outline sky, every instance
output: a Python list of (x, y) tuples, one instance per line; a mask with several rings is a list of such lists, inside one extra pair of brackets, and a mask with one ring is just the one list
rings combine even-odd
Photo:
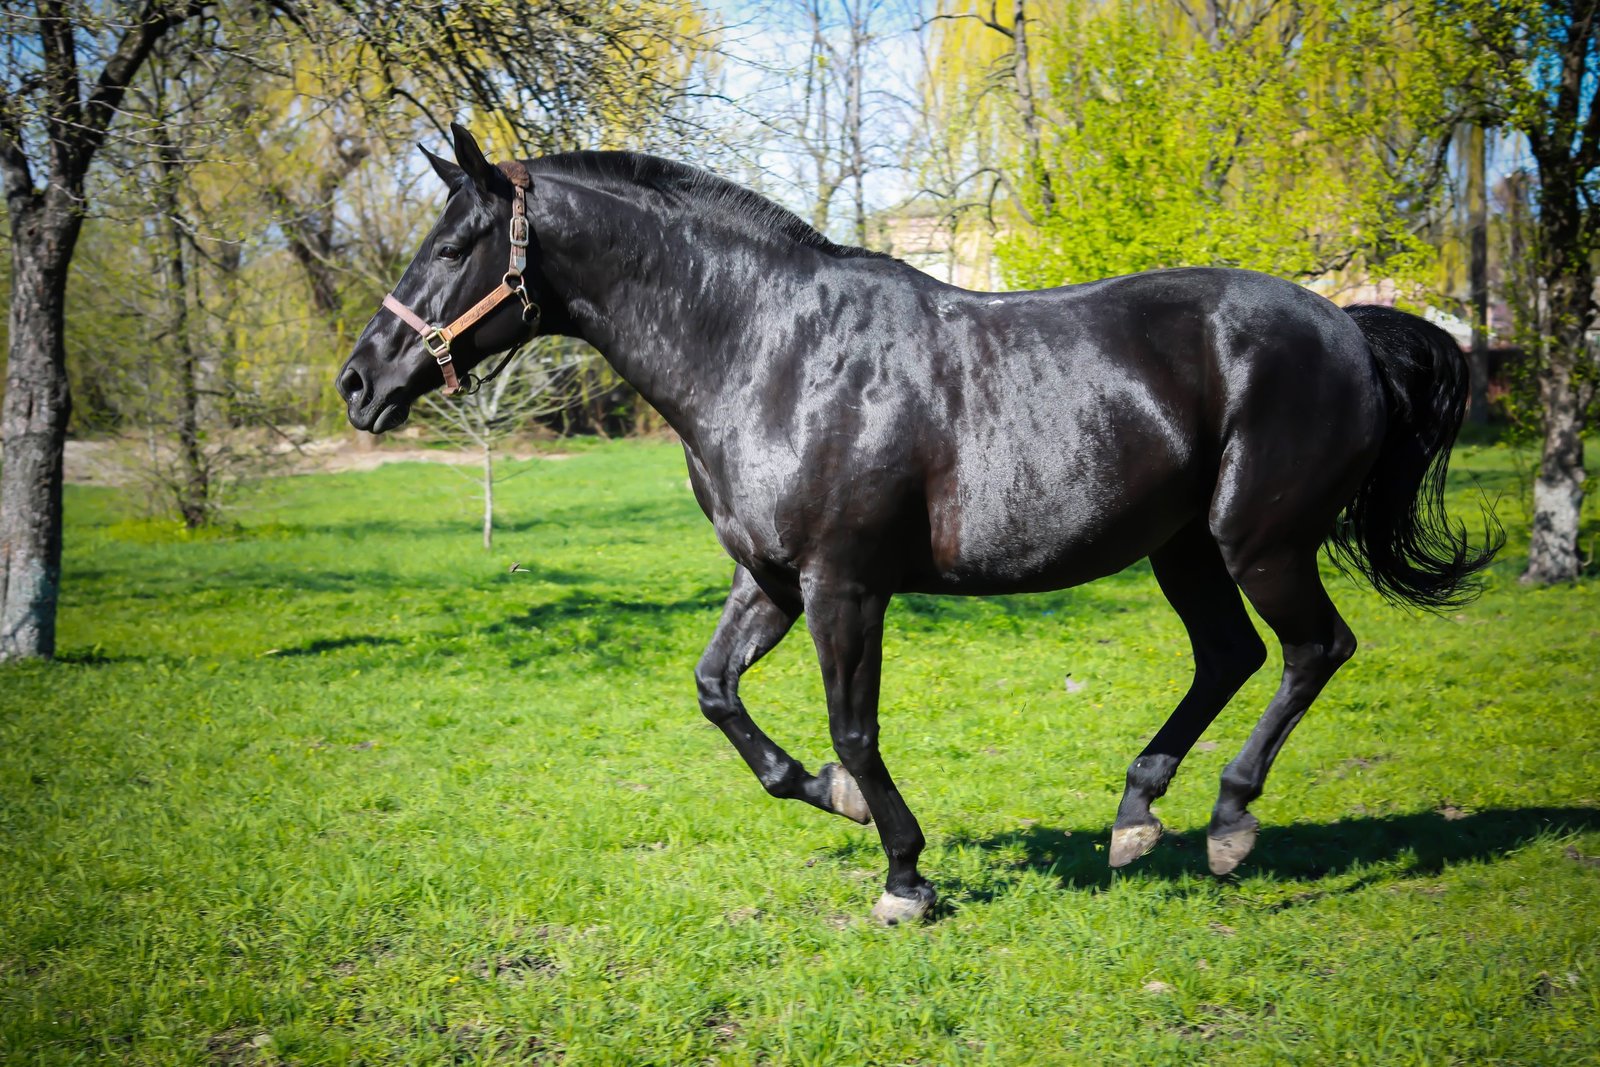
[[(713, 159), (690, 161), (708, 164), (728, 178), (750, 185), (809, 219), (815, 196), (815, 182), (804, 154), (786, 133), (785, 117), (799, 108), (810, 35), (801, 4), (793, 0), (713, 0), (711, 6), (725, 22), (718, 88), (728, 100), (709, 107), (719, 122), (738, 132), (733, 139), (746, 145), (741, 151)], [(868, 72), (863, 113), (878, 149), (873, 153), (877, 167), (865, 183), (869, 210), (881, 209), (905, 200), (914, 190), (914, 181), (904, 168), (903, 151), (908, 139), (910, 117), (904, 101), (915, 98), (922, 56), (915, 28), (922, 18), (923, 0), (879, 0), (873, 26), (881, 28)], [(834, 217), (842, 221), (848, 213), (848, 199), (842, 192), (834, 201)], [(825, 0), (826, 9), (837, 10), (839, 0)]]

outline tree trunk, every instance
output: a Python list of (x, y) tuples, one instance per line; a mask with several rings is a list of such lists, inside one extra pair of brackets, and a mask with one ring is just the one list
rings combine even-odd
[(1029, 179), (1038, 195), (1042, 214), (1049, 215), (1054, 212), (1055, 196), (1049, 172), (1044, 162), (1040, 124), (1031, 75), (1026, 0), (1014, 0), (1013, 16), (1014, 72), (1023, 127), (1025, 162)]
[(864, 50), (867, 44), (867, 16), (862, 9), (864, 5), (846, 6), (849, 19), (849, 56), (846, 80), (845, 132), (848, 144), (849, 162), (853, 195), (854, 239), (857, 246), (865, 246), (868, 240), (864, 185), (867, 168), (863, 140), (864, 131), (863, 84), (866, 75)]
[(176, 423), (179, 452), (179, 467), (173, 487), (179, 512), (187, 528), (196, 529), (207, 524), (210, 517), (210, 494), (209, 473), (200, 441), (200, 369), (190, 331), (188, 282), (183, 245), (183, 235), (178, 221), (177, 184), (179, 178), (175, 149), (163, 146), (161, 162), (163, 185), (163, 230), (166, 241), (166, 293), (170, 311), (170, 329), (176, 355), (178, 409)]
[(84, 175), (127, 91), (155, 44), (175, 23), (200, 13), (205, 4), (192, 0), (182, 8), (151, 4), (125, 28), (87, 94), (79, 73), (73, 6), (58, 0), (38, 3), (30, 25), (38, 34), (38, 48), (15, 42), (31, 60), (40, 60), (49, 171), (42, 193), (37, 187), (27, 158), (27, 140), (7, 85), (7, 107), (0, 110), (0, 160), (12, 229), (13, 267), (7, 388), (0, 425), (5, 451), (0, 476), (0, 660), (52, 656), (55, 643), (55, 619), (61, 572), (63, 458), (71, 404), (64, 349), (64, 310), (67, 270), (83, 223)]
[(0, 471), (0, 661), (53, 656), (55, 648), (55, 620), (61, 573), (63, 461), (65, 437), (71, 406), (64, 347), (64, 310), (66, 271), (82, 221), (68, 197), (54, 186), (49, 193), (10, 197), (13, 263), (6, 395), (0, 425), (4, 438), (4, 456)]
[[(1534, 508), (1528, 567), (1520, 580), (1531, 585), (1575, 581), (1580, 571), (1577, 542), (1585, 473), (1582, 436), (1588, 389), (1576, 371), (1587, 346), (1585, 337), (1587, 285), (1580, 288), (1569, 277), (1542, 295), (1539, 318), (1541, 343), (1548, 346), (1539, 380), (1544, 433), (1540, 469), (1534, 485)], [(1581, 291), (1585, 299), (1574, 296)]]
[(1539, 474), (1534, 484), (1534, 514), (1528, 567), (1522, 578), (1525, 583), (1544, 584), (1576, 580), (1580, 567), (1576, 543), (1583, 495), (1583, 473), (1582, 410), (1572, 378), (1571, 360), (1560, 359), (1543, 373), (1541, 383), (1545, 428), (1542, 457)]
[(1468, 418), (1479, 425), (1488, 423), (1488, 282), (1486, 148), (1486, 131), (1480, 123), (1469, 126), (1467, 151), (1468, 161), (1467, 190), (1470, 250), (1469, 277), (1472, 335), (1468, 362), (1470, 382)]
[(827, 176), (825, 161), (818, 160), (818, 187), (810, 221), (813, 228), (826, 235), (830, 223), (831, 203), (840, 183)]
[(492, 550), (494, 496), (493, 465), (492, 453), (489, 443), (485, 442), (482, 446), (483, 462), (483, 497), (484, 501), (483, 522), (483, 546), (486, 551)]

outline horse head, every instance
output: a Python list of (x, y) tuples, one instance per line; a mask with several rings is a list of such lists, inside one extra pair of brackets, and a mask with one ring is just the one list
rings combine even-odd
[(450, 189), (445, 208), (395, 288), (362, 333), (335, 380), (354, 427), (380, 433), (404, 424), (414, 400), (437, 387), (454, 394), (473, 368), (495, 354), (507, 351), (540, 333), (540, 306), (552, 300), (539, 267), (539, 251), (523, 206), (532, 181), (521, 163), (490, 164), (468, 130), (452, 123), (455, 164), (422, 149), (433, 169)]

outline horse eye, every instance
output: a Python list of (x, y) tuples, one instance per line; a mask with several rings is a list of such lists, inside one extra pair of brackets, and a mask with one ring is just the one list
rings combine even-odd
[(452, 245), (444, 245), (439, 248), (437, 253), (440, 258), (451, 261), (457, 260), (461, 258), (461, 253), (459, 249)]

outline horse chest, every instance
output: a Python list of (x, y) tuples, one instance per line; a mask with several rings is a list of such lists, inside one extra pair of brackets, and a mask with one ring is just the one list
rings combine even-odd
[(712, 523), (718, 541), (732, 559), (752, 569), (791, 568), (803, 547), (804, 533), (799, 517), (804, 511), (799, 507), (798, 464), (769, 457), (753, 461), (751, 457), (735, 457), (723, 452), (697, 449), (685, 445), (691, 484), (704, 513)]

